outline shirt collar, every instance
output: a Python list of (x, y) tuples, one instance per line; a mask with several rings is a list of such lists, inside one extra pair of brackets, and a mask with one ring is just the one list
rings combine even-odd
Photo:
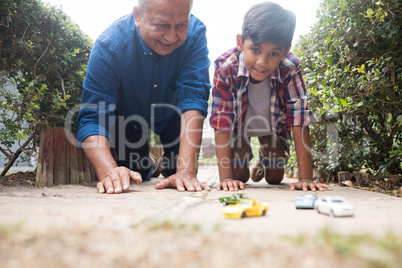
[(280, 70), (281, 68), (282, 62), (281, 62), (277, 69), (271, 74), (271, 79), (277, 80), (278, 82), (283, 83), (283, 79), (282, 79)]
[(244, 57), (244, 52), (242, 51), (239, 56), (239, 67), (237, 77), (244, 77), (249, 78), (249, 72), (246, 67)]

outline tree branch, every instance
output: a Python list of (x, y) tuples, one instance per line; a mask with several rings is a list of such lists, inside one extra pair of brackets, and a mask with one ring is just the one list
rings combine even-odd
[(35, 137), (37, 133), (36, 130), (35, 130), (22, 146), (22, 148), (20, 147), (14, 154), (8, 163), (6, 167), (5, 167), (0, 175), (3, 176), (5, 176), (8, 171), (13, 165), (14, 163), (22, 152), (23, 152), (23, 148), (25, 148)]
[(0, 151), (8, 158), (10, 158), (10, 154), (2, 148), (0, 146)]

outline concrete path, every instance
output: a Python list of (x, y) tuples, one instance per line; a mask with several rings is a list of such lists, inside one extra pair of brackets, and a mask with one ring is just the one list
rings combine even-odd
[[(197, 225), (201, 228), (212, 229), (218, 226), (227, 232), (241, 232), (251, 235), (267, 235), (267, 237), (275, 237), (279, 235), (294, 235), (303, 233), (312, 234), (326, 226), (342, 233), (369, 233), (377, 235), (382, 235), (391, 230), (398, 234), (402, 234), (402, 199), (376, 193), (351, 188), (334, 186), (332, 191), (320, 192), (317, 196), (332, 195), (342, 196), (351, 202), (355, 207), (355, 217), (331, 218), (326, 215), (316, 213), (314, 210), (296, 210), (294, 202), (301, 191), (290, 191), (288, 185), (294, 180), (286, 179), (281, 185), (271, 186), (263, 182), (255, 183), (249, 182), (244, 192), (250, 198), (268, 202), (269, 210), (265, 217), (256, 217), (237, 220), (223, 218), (222, 205), (218, 200), (219, 197), (230, 196), (232, 192), (217, 191), (215, 187), (209, 192), (187, 192), (181, 193), (173, 189), (155, 190), (154, 186), (160, 179), (154, 179), (148, 182), (132, 185), (128, 193), (117, 195), (97, 194), (95, 185), (66, 185), (48, 188), (13, 190), (0, 193), (0, 226), (9, 226), (23, 222), (27, 228), (46, 230), (53, 227), (90, 226), (95, 225), (107, 228), (124, 228), (139, 224), (155, 224), (159, 221), (168, 219)], [(216, 180), (217, 170), (214, 166), (199, 168), (199, 180), (212, 182)]]

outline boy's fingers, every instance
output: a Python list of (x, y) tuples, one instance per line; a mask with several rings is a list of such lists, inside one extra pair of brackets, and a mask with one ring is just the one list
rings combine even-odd
[(308, 188), (307, 183), (303, 182), (302, 185), (303, 192), (304, 191), (308, 191)]
[(290, 187), (289, 185), (291, 191), (294, 191), (295, 189), (295, 187), (293, 183), (291, 185), (290, 183)]
[(209, 191), (212, 189), (207, 185), (203, 183), (200, 183), (200, 185), (202, 188), (203, 189)]
[(225, 181), (222, 185), (222, 187), (224, 191), (228, 191), (229, 190), (228, 187), (227, 183)]
[(331, 187), (326, 184), (324, 184), (323, 187), (324, 187), (331, 191), (333, 189)]
[(319, 191), (324, 191), (324, 189), (321, 184), (318, 184), (316, 185)]
[(316, 187), (315, 183), (310, 183), (309, 186), (311, 190), (311, 191), (315, 192), (316, 191)]
[(234, 182), (230, 181), (226, 184), (228, 184), (229, 190), (229, 191), (233, 191), (234, 190), (233, 183)]

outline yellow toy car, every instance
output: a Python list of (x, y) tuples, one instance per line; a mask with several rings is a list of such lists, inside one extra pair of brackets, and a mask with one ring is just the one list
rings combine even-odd
[(256, 216), (264, 216), (268, 210), (268, 204), (264, 202), (260, 202), (256, 200), (250, 199), (243, 199), (245, 200), (241, 200), (236, 204), (232, 205), (228, 205), (223, 208), (223, 213), (225, 217), (229, 218), (233, 218), (235, 219)]

